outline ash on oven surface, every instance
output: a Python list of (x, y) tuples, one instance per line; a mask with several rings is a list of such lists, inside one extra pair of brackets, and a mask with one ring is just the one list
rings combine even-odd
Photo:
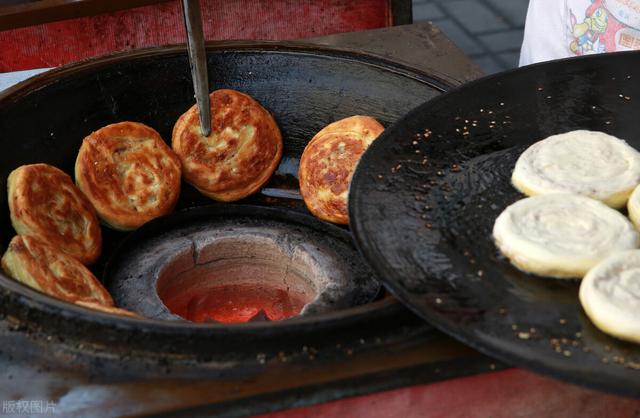
[[(223, 217), (214, 209), (200, 208), (201, 216), (180, 223), (183, 211), (170, 216), (179, 223), (167, 231), (165, 222), (149, 224), (129, 238), (128, 242), (115, 253), (105, 276), (106, 283), (117, 305), (134, 311), (147, 318), (179, 321), (183, 319), (162, 302), (168, 302), (184, 311), (194, 299), (193, 292), (207, 293), (215, 285), (236, 285), (241, 284), (257, 286), (275, 285), (294, 293), (307, 294), (307, 302), (302, 310), (301, 315), (316, 314), (354, 306), (373, 301), (381, 287), (362, 262), (346, 231), (333, 227), (322, 232), (300, 223), (289, 223), (284, 220), (271, 220), (260, 217), (258, 208), (247, 209), (255, 216)], [(316, 222), (310, 216), (298, 215), (297, 220)], [(182, 292), (190, 300), (177, 300)], [(228, 212), (234, 212), (234, 207), (227, 207)]]

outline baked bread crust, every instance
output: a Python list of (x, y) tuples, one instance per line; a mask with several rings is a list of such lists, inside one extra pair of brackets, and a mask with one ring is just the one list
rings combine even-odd
[(106, 306), (98, 303), (86, 301), (76, 301), (75, 304), (94, 310), (117, 315), (127, 316), (135, 318), (143, 318), (135, 313), (131, 311), (121, 308), (113, 306)]
[(208, 137), (202, 136), (197, 106), (193, 106), (179, 118), (173, 129), (172, 146), (181, 161), (185, 180), (205, 195), (215, 200), (228, 202), (241, 199), (257, 191), (268, 181), (280, 162), (283, 146), (281, 133), (272, 115), (250, 96), (234, 90), (222, 89), (210, 93), (212, 131)]
[(338, 224), (348, 224), (348, 210), (347, 201), (349, 185), (356, 166), (361, 156), (372, 142), (384, 131), (384, 127), (372, 117), (356, 115), (331, 123), (317, 133), (306, 146), (301, 157), (299, 172), (300, 190), (306, 205), (310, 212), (321, 219)]
[(12, 225), (18, 234), (34, 236), (72, 256), (84, 264), (91, 264), (100, 256), (102, 245), (101, 229), (94, 208), (86, 197), (73, 182), (70, 176), (57, 168), (47, 164), (23, 165), (11, 172), (7, 180), (8, 190), (8, 200)]
[(75, 168), (76, 183), (96, 209), (97, 214), (105, 224), (119, 230), (132, 230), (153, 219), (171, 212), (176, 204), (180, 193), (181, 169), (179, 160), (155, 130), (143, 124), (134, 122), (122, 122), (106, 126), (92, 133), (84, 139), (77, 157)]
[(10, 276), (16, 280), (50, 296), (70, 302), (84, 301), (109, 306), (113, 306), (113, 301), (109, 293), (88, 269), (76, 259), (50, 245), (45, 243), (34, 237), (17, 235), (11, 241), (1, 260), (2, 269)]

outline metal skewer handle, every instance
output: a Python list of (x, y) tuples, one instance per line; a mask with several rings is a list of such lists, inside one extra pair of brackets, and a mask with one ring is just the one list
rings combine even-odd
[(188, 51), (196, 101), (199, 111), (200, 125), (203, 136), (208, 136), (211, 132), (211, 117), (206, 54), (205, 50), (200, 7), (199, 0), (182, 0), (182, 5), (188, 42)]

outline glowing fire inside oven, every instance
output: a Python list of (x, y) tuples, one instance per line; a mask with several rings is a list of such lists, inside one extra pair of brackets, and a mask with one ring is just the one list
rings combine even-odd
[(166, 265), (157, 282), (158, 295), (164, 304), (172, 313), (192, 322), (210, 322), (233, 323), (256, 321), (277, 321), (299, 315), (306, 304), (311, 302), (318, 296), (318, 284), (327, 280), (318, 274), (320, 268), (313, 263), (313, 257), (303, 256), (292, 257), (281, 249), (273, 240), (258, 236), (242, 235), (217, 239), (200, 251), (201, 262), (193, 263), (192, 253), (175, 258)]
[(261, 321), (277, 321), (299, 315), (302, 309), (309, 300), (304, 294), (285, 289), (269, 286), (258, 286), (251, 284), (227, 284), (229, 285), (216, 286), (202, 290), (196, 290), (182, 293), (173, 297), (169, 296), (164, 299), (165, 305), (174, 313), (187, 320), (200, 323), (207, 322), (234, 323)]

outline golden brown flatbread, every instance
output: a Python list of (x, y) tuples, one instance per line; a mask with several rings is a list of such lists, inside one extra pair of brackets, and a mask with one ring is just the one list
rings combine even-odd
[(219, 201), (235, 201), (254, 193), (269, 179), (277, 167), (281, 158), (283, 145), (280, 131), (272, 115), (250, 96), (234, 90), (222, 89), (210, 93), (212, 132), (208, 137), (202, 136), (197, 105), (191, 108), (178, 119), (173, 131), (172, 146), (182, 162), (184, 179), (206, 196)]
[(113, 301), (109, 293), (88, 269), (76, 259), (34, 237), (17, 235), (11, 241), (1, 260), (2, 267), (6, 274), (18, 281), (44, 293), (50, 296), (70, 302), (83, 301), (96, 303), (109, 306), (113, 306)]
[(180, 191), (181, 169), (179, 160), (155, 130), (143, 124), (134, 122), (122, 122), (106, 126), (92, 133), (84, 139), (76, 160), (75, 171), (76, 182), (95, 208), (99, 216), (107, 225), (120, 230), (133, 230), (152, 219), (171, 212), (177, 202)]
[(384, 128), (378, 121), (371, 117), (358, 115), (346, 118), (330, 124), (317, 133), (307, 145), (301, 157), (299, 172), (300, 190), (306, 205), (312, 214), (324, 220), (339, 224), (348, 224), (348, 209), (347, 205), (348, 189), (355, 167), (361, 156), (370, 144), (383, 132)]
[(132, 317), (137, 318), (143, 318), (135, 313), (125, 309), (113, 306), (107, 306), (93, 302), (85, 301), (76, 301), (75, 304), (91, 309), (96, 310), (103, 312), (112, 314)]
[(12, 171), (8, 178), (8, 199), (12, 225), (18, 234), (34, 236), (72, 256), (84, 264), (91, 264), (100, 256), (102, 243), (100, 226), (93, 207), (86, 197), (73, 182), (70, 176), (57, 168), (47, 164), (33, 164), (22, 166)]

